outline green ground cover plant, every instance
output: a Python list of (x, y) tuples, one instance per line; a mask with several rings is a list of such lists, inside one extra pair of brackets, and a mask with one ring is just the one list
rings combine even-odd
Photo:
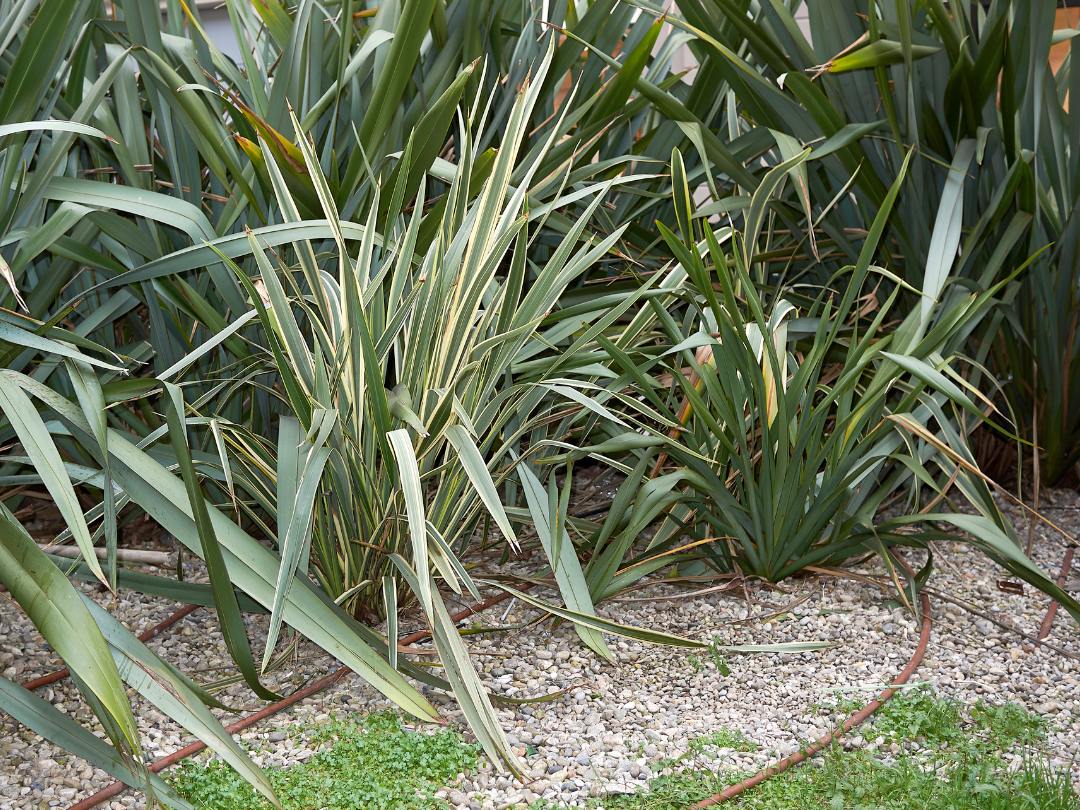
[[(315, 807), (333, 810), (379, 807), (406, 807), (430, 810), (449, 806), (433, 797), (436, 790), (476, 765), (480, 751), (477, 746), (465, 743), (457, 732), (447, 729), (428, 734), (404, 729), (398, 715), (386, 713), (324, 723), (303, 731), (303, 737), (318, 751), (305, 761), (285, 768), (267, 768), (267, 774), (283, 808), (298, 810)], [(179, 794), (196, 806), (226, 810), (257, 810), (273, 806), (221, 760), (207, 762), (189, 761), (168, 778)]]
[[(1050, 767), (1042, 747), (1046, 723), (1017, 704), (992, 705), (981, 703), (967, 708), (952, 700), (937, 698), (928, 688), (916, 687), (890, 700), (858, 733), (864, 740), (881, 744), (876, 750), (846, 750), (838, 743), (826, 750), (818, 761), (788, 771), (731, 801), (733, 807), (773, 810), (792, 807), (897, 808), (924, 807), (936, 810), (1017, 808), (1071, 810), (1080, 806), (1067, 771)], [(739, 775), (685, 766), (651, 780), (648, 790), (636, 795), (607, 798), (597, 805), (607, 810), (673, 810), (686, 807), (717, 792), (739, 779)], [(1018, 766), (1006, 766), (1004, 753), (1024, 755)], [(886, 753), (892, 744), (899, 745), (899, 754)], [(842, 715), (849, 708), (843, 701), (837, 708)]]

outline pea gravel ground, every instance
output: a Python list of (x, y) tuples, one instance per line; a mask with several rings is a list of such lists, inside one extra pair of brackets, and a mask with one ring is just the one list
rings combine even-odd
[[(501, 720), (528, 769), (527, 781), (512, 779), (486, 765), (439, 792), (451, 805), (479, 810), (525, 806), (541, 797), (562, 806), (582, 806), (592, 797), (640, 790), (672, 759), (685, 754), (694, 738), (722, 729), (738, 731), (760, 746), (753, 754), (721, 749), (698, 763), (702, 768), (749, 770), (793, 751), (836, 724), (838, 702), (869, 698), (895, 675), (914, 650), (918, 634), (914, 620), (877, 586), (845, 579), (814, 577), (787, 582), (779, 589), (754, 584), (743, 591), (687, 596), (687, 589), (658, 583), (601, 606), (608, 618), (723, 644), (821, 640), (836, 644), (828, 650), (794, 655), (763, 654), (720, 657), (611, 638), (616, 663), (603, 662), (583, 650), (571, 628), (535, 624), (525, 631), (470, 636), (468, 643), (492, 692), (516, 699), (555, 695), (552, 700), (500, 709)], [(1000, 588), (1005, 574), (963, 543), (937, 545), (932, 589), (978, 606), (982, 617), (934, 597), (934, 635), (916, 680), (963, 701), (1018, 702), (1049, 721), (1047, 751), (1054, 765), (1071, 769), (1074, 783), (1080, 784), (1080, 632), (1066, 614), (1059, 615), (1049, 640), (1058, 650), (1036, 645), (996, 620), (1034, 636), (1048, 601), (1028, 587), (1022, 594)], [(66, 807), (112, 780), (0, 714), (0, 809)], [(299, 725), (390, 708), (388, 702), (357, 678), (349, 676), (333, 688), (240, 734), (260, 765), (287, 765), (312, 755), (302, 736), (289, 733)], [(205, 683), (233, 673), (211, 612), (200, 610), (151, 643), (154, 649)], [(54, 670), (58, 662), (33, 628), (10, 603), (0, 610), (0, 669), (6, 678), (24, 680)], [(137, 632), (167, 617), (176, 605), (130, 594), (114, 597), (88, 590)], [(272, 687), (289, 690), (330, 670), (335, 662), (314, 648), (301, 644), (293, 657), (270, 678)], [(147, 755), (163, 756), (189, 741), (174, 724), (135, 699)], [(1062, 491), (1045, 503), (1047, 515), (1077, 534), (1080, 527), (1080, 496)], [(89, 723), (89, 713), (70, 684), (61, 683), (38, 692), (65, 712)], [(1044, 569), (1057, 571), (1065, 547), (1059, 535), (1039, 528), (1033, 554)], [(486, 624), (514, 625), (537, 617), (518, 604), (474, 620)], [(224, 688), (225, 702), (247, 710), (257, 707), (241, 684)], [(452, 723), (465, 727), (453, 699), (433, 691), (429, 696)], [(116, 809), (144, 806), (130, 791), (106, 805)], [(250, 619), (250, 632), (256, 646), (265, 628), (265, 617)], [(1075, 571), (1066, 587), (1080, 593), (1080, 571)], [(1027, 519), (1014, 513), (1024, 535)]]

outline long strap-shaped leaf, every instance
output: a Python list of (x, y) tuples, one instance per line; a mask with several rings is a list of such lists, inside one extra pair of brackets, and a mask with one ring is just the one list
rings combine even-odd
[[(595, 614), (590, 592), (576, 553), (564, 526), (557, 538), (552, 531), (555, 520), (547, 512), (547, 497), (541, 482), (524, 461), (517, 465), (518, 473), (537, 535), (552, 567), (561, 594), (566, 605), (576, 612), (584, 615)], [(613, 656), (599, 631), (581, 622), (575, 622), (575, 629), (582, 641), (605, 659), (612, 660)], [(557, 554), (557, 544), (561, 549)]]
[(46, 640), (65, 662), (78, 681), (95, 699), (95, 705), (107, 713), (105, 727), (118, 729), (123, 737), (113, 741), (125, 753), (134, 757), (140, 750), (138, 732), (124, 688), (103, 636), (74, 588), (60, 570), (51, 562), (7, 509), (0, 510), (0, 580)]
[[(319, 443), (303, 442), (301, 448), (294, 447), (284, 457), (289, 472), (294, 476), (292, 490), (286, 490), (278, 484), (278, 526), (280, 563), (262, 665), (264, 673), (271, 659), (280, 629), (285, 601), (296, 578), (301, 560), (306, 558), (305, 551), (311, 538), (313, 514), (316, 496), (325, 466), (331, 450), (323, 444), (336, 413), (324, 412), (328, 417), (324, 422), (327, 428), (319, 432)], [(296, 421), (282, 418), (282, 427), (290, 420), (295, 427)], [(303, 458), (297, 453), (298, 449), (303, 449)], [(286, 429), (286, 435), (296, 432)], [(283, 507), (282, 497), (288, 505)], [(302, 576), (307, 572), (300, 570)]]
[(33, 121), (10, 124), (0, 125), (0, 138), (13, 134), (34, 131), (54, 131), (74, 133), (104, 139), (108, 137), (97, 128), (74, 121), (51, 120)]
[(959, 246), (963, 224), (964, 188), (966, 184), (968, 167), (975, 154), (976, 143), (971, 139), (962, 141), (958, 146), (942, 194), (935, 222), (925, 268), (920, 306), (919, 323), (914, 340), (920, 338), (928, 326), (933, 309), (940, 299)]
[(26, 454), (31, 460), (37, 473), (71, 532), (87, 565), (104, 584), (109, 584), (97, 559), (92, 539), (84, 515), (58, 451), (44, 423), (33, 404), (19, 386), (6, 379), (0, 379), (0, 409), (7, 417)]
[[(714, 646), (710, 643), (640, 627), (618, 623), (595, 615), (582, 613), (551, 604), (505, 584), (491, 580), (481, 580), (485, 584), (499, 588), (527, 604), (577, 624), (588, 626), (597, 630), (648, 643), (700, 649)], [(806, 642), (784, 642), (769, 644), (745, 644), (716, 646), (720, 650), (736, 653), (799, 653), (826, 649), (837, 645), (831, 642), (810, 641)]]
[(249, 687), (264, 700), (277, 700), (279, 696), (262, 685), (259, 679), (246, 630), (220, 546), (210, 520), (205, 499), (195, 471), (188, 442), (186, 424), (183, 416), (185, 408), (181, 390), (174, 384), (164, 383), (165, 392), (164, 403), (171, 444), (184, 482), (201, 546), (202, 556), (206, 564), (218, 616), (226, 645)]
[[(435, 0), (406, 0), (400, 4), (401, 11), (389, 52), (380, 67), (378, 78), (357, 133), (361, 148), (355, 150), (355, 154), (375, 154), (375, 150), (381, 140), (386, 137), (387, 131), (398, 109), (398, 103), (413, 73), (436, 4)], [(355, 182), (360, 172), (360, 161), (353, 161), (346, 173), (346, 188), (350, 190), (350, 184)]]
[[(212, 588), (207, 584), (181, 580), (120, 568), (117, 573), (118, 587), (130, 589), (144, 595), (152, 595), (176, 602), (210, 607), (214, 605)], [(86, 581), (98, 581), (82, 562), (72, 567), (72, 560), (46, 554), (51, 561), (62, 568), (67, 576)], [(239, 606), (243, 612), (266, 614), (268, 610), (244, 594), (237, 594)]]
[(464, 426), (454, 425), (447, 429), (446, 438), (456, 451), (463, 467), (480, 498), (510, 545), (516, 549), (518, 545), (518, 541), (487, 466), (475, 442)]
[[(471, 728), (487, 754), (494, 762), (505, 764), (516, 774), (521, 775), (521, 764), (509, 745), (487, 694), (470, 659), (467, 649), (442, 600), (436, 596), (428, 620), (432, 629), (433, 639), (448, 680)], [(413, 592), (420, 592), (419, 576), (399, 554), (390, 557)], [(429, 587), (432, 579), (428, 573)]]
[(104, 635), (122, 678), (160, 711), (204, 742), (254, 787), (276, 806), (280, 807), (268, 778), (214, 716), (204, 702), (208, 698), (195, 689), (188, 679), (156, 655), (99, 605), (84, 596), (84, 602)]
[[(0, 319), (0, 340), (27, 348), (36, 350), (48, 355), (65, 357), (85, 362), (90, 365), (117, 372), (127, 372), (122, 366), (110, 364), (88, 355), (82, 353), (72, 346), (21, 327), (13, 323)], [(75, 335), (70, 337), (75, 343)], [(85, 345), (89, 341), (81, 341)]]
[(13, 56), (9, 70), (5, 72), (5, 85), (0, 95), (0, 123), (16, 122), (33, 116), (65, 55), (75, 29), (79, 28), (87, 5), (86, 0), (50, 0), (43, 4), (26, 29), (20, 46)]
[(433, 611), (428, 556), (426, 521), (422, 489), (416, 456), (407, 429), (396, 429), (387, 434), (398, 465), (399, 480), (405, 503), (413, 556), (412, 564), (418, 575), (418, 597), (426, 614), (431, 615)]
[[(143, 790), (146, 786), (146, 774), (132, 768), (129, 761), (103, 740), (46, 701), (12, 681), (0, 677), (0, 708), (28, 728), (95, 767), (101, 769), (132, 787)], [(149, 782), (154, 798), (177, 810), (195, 810), (179, 796), (157, 774), (149, 774)]]
[(167, 195), (135, 188), (79, 178), (53, 177), (45, 187), (44, 194), (47, 199), (73, 202), (127, 213), (158, 221), (183, 231), (196, 243), (214, 238), (215, 232), (206, 217), (199, 208), (185, 201)]
[(87, 364), (69, 360), (67, 364), (68, 373), (83, 413), (93, 430), (93, 434), (103, 458), (102, 470), (103, 476), (101, 512), (103, 516), (103, 527), (106, 543), (108, 576), (110, 588), (115, 590), (117, 586), (117, 501), (108, 461), (107, 448), (107, 414), (104, 394), (99, 380)]
[[(231, 258), (249, 255), (255, 249), (245, 232), (219, 237), (208, 242), (176, 251), (101, 283), (99, 287), (126, 287), (136, 283), (214, 265), (219, 261), (218, 251)], [(258, 244), (266, 248), (273, 248), (285, 244), (310, 240), (333, 238), (334, 232), (327, 220), (307, 220), (302, 222), (281, 223), (253, 229), (251, 233), (258, 238)], [(338, 226), (344, 239), (361, 240), (366, 232), (364, 226), (351, 222), (340, 222)], [(373, 238), (377, 244), (382, 244), (382, 237), (377, 235)]]

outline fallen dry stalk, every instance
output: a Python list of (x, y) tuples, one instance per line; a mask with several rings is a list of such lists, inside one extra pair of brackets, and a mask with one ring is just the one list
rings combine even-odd
[[(170, 567), (175, 563), (175, 557), (171, 552), (137, 549), (116, 549), (116, 557), (118, 561), (134, 563), (159, 567)], [(74, 559), (80, 559), (82, 555), (81, 551), (75, 546), (54, 545), (46, 543), (38, 543), (39, 548), (46, 553), (59, 557)], [(95, 554), (98, 559), (106, 559), (108, 551), (103, 548), (95, 548)]]

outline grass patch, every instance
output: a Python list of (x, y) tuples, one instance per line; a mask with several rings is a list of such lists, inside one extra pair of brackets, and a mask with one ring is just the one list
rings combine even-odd
[[(899, 694), (879, 711), (863, 735), (868, 739), (882, 738), (883, 744), (914, 742), (931, 751), (944, 750), (953, 755), (964, 754), (1000, 759), (1000, 754), (1010, 748), (1029, 748), (1039, 745), (1045, 737), (1047, 724), (1044, 719), (1027, 711), (1023, 706), (1015, 703), (995, 705), (980, 701), (966, 710), (960, 701), (936, 697), (930, 689), (919, 686)], [(840, 709), (843, 715), (858, 709), (862, 704), (845, 702)]]
[[(794, 769), (755, 788), (732, 802), (730, 806), (752, 810), (775, 810), (792, 807), (848, 808), (874, 808), (878, 810), (905, 810), (916, 807), (932, 810), (1020, 810), (1075, 810), (1080, 804), (1069, 783), (1067, 774), (1053, 771), (1041, 761), (1031, 759), (1017, 772), (1007, 772), (996, 763), (974, 760), (958, 762), (952, 767), (928, 768), (915, 757), (901, 756), (893, 763), (884, 763), (866, 751), (846, 751), (834, 745), (814, 763)], [(639, 806), (659, 807), (651, 803)]]
[[(900, 745), (899, 753), (882, 760), (877, 750), (863, 749), (848, 751), (836, 745), (815, 759), (766, 782), (731, 802), (730, 807), (746, 810), (779, 810), (795, 807), (895, 810), (917, 807), (936, 810), (1080, 810), (1080, 799), (1073, 789), (1068, 772), (1052, 769), (1037, 748), (1045, 736), (1046, 722), (1015, 703), (996, 707), (981, 702), (967, 710), (957, 701), (938, 699), (928, 689), (918, 688), (899, 695), (883, 707), (863, 731), (862, 738), (890, 746)], [(595, 806), (606, 810), (680, 810), (743, 778), (744, 774), (720, 773), (686, 767), (650, 780), (648, 790), (634, 795), (606, 797)], [(1002, 755), (1009, 751), (1027, 751), (1027, 757), (1018, 769), (1008, 770)], [(690, 748), (700, 757), (716, 746), (703, 740)], [(845, 714), (850, 707), (843, 703), (835, 708)]]
[(721, 749), (727, 749), (739, 752), (752, 752), (759, 749), (759, 745), (737, 730), (723, 728), (711, 733), (697, 736), (689, 741), (687, 750), (677, 756), (659, 761), (656, 767), (661, 770), (671, 768), (687, 760), (711, 755), (715, 751)]
[(610, 796), (590, 806), (607, 810), (683, 810), (721, 790), (731, 782), (731, 776), (704, 771), (685, 769), (674, 773), (662, 775), (650, 780), (648, 790), (638, 794)]
[[(937, 699), (929, 689), (916, 687), (901, 692), (876, 713), (869, 725), (865, 726), (861, 736), (867, 739), (881, 738), (884, 744), (900, 743), (910, 741), (929, 747), (955, 746), (964, 738), (966, 732), (963, 726), (962, 704), (958, 701)], [(837, 715), (847, 716), (862, 707), (863, 701), (840, 701), (836, 708)]]
[(698, 736), (690, 740), (687, 754), (693, 755), (702, 755), (713, 749), (731, 749), (741, 752), (751, 752), (759, 750), (760, 746), (737, 730), (721, 729), (712, 733)]
[[(396, 714), (381, 713), (361, 719), (334, 721), (313, 727), (308, 735), (309, 744), (325, 746), (306, 761), (284, 768), (267, 768), (268, 776), (285, 810), (359, 810), (363, 808), (442, 808), (448, 805), (434, 798), (434, 792), (458, 775), (477, 766), (479, 747), (465, 743), (456, 731), (446, 729), (430, 735), (405, 730)], [(180, 766), (170, 780), (176, 790), (196, 807), (220, 810), (270, 810), (271, 805), (251, 788), (230, 766), (216, 759), (206, 763), (189, 761)]]
[(972, 723), (978, 733), (989, 746), (1001, 749), (1017, 745), (1031, 746), (1036, 745), (1044, 739), (1047, 729), (1046, 719), (1029, 712), (1019, 704), (1011, 703), (996, 706), (980, 702), (974, 706), (971, 713)]

